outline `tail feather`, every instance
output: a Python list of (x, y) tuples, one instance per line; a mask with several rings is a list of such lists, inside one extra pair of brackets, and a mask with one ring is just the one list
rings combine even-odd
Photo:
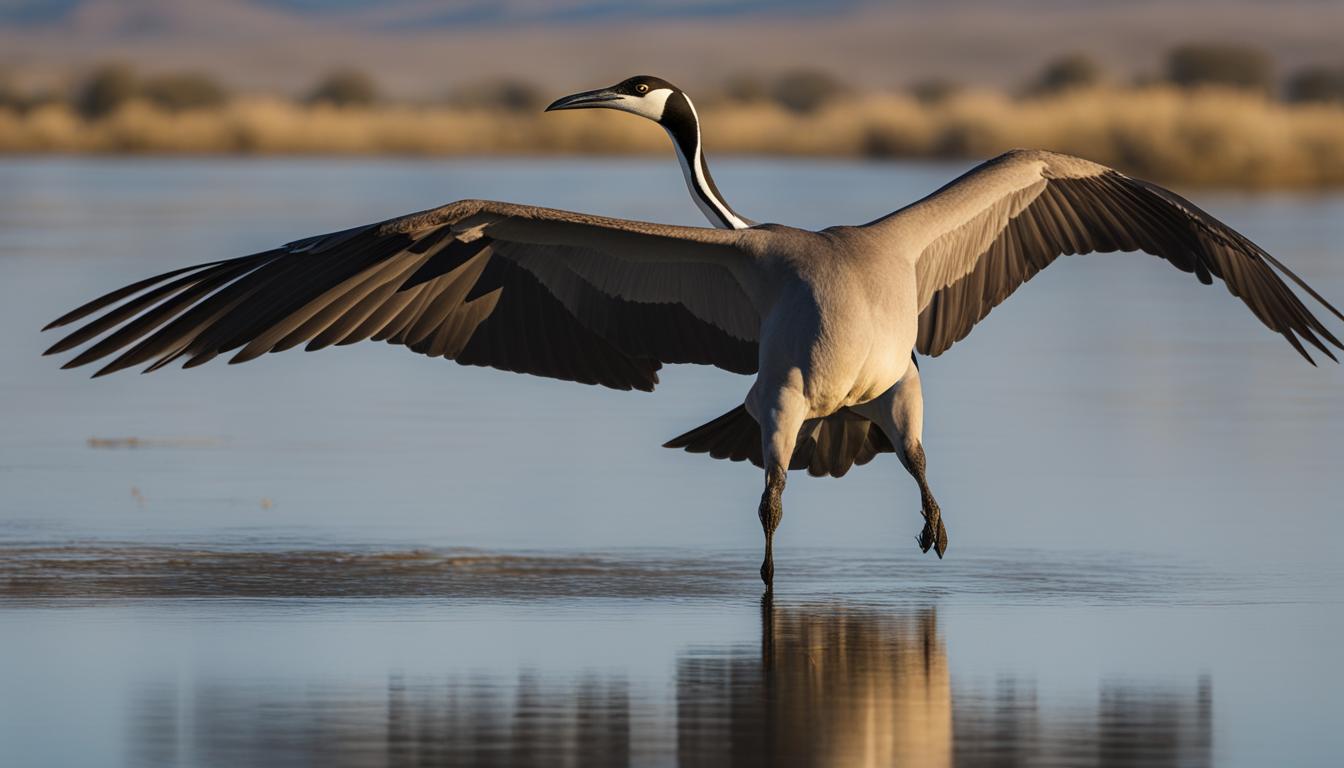
[[(880, 453), (894, 452), (893, 446), (877, 425), (847, 407), (830, 416), (806, 422), (800, 431), (790, 463), (790, 469), (805, 469), (812, 475), (842, 477), (854, 466), (866, 464)], [(724, 415), (668, 441), (663, 447), (684, 449), (692, 453), (708, 453), (712, 458), (739, 461), (749, 460), (758, 467), (763, 467), (760, 427), (744, 406), (739, 406)]]
[(709, 422), (668, 441), (663, 446), (669, 448), (682, 448), (692, 453), (709, 453), (712, 458), (736, 461), (750, 460), (756, 466), (763, 466), (759, 425), (747, 412), (744, 406), (739, 407)]

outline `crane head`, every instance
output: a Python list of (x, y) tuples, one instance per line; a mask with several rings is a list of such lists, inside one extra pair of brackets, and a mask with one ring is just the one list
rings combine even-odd
[(669, 97), (681, 91), (676, 86), (658, 77), (641, 75), (629, 78), (613, 86), (605, 88), (573, 94), (557, 100), (548, 106), (545, 111), (593, 108), (614, 109), (632, 113), (661, 123)]

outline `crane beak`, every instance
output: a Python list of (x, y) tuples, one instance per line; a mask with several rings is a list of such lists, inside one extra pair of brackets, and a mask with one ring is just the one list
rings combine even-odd
[(571, 109), (598, 108), (617, 108), (616, 105), (622, 101), (624, 97), (607, 88), (569, 95), (557, 100), (546, 107), (545, 112)]

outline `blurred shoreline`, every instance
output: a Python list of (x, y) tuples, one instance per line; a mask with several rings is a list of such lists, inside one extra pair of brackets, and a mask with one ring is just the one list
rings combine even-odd
[[(892, 159), (978, 159), (1018, 146), (1049, 149), (1079, 155), (1145, 178), (1191, 186), (1239, 188), (1323, 188), (1344, 186), (1344, 103), (1284, 103), (1247, 90), (1215, 87), (1192, 89), (1157, 85), (1142, 87), (1095, 87), (1025, 98), (984, 90), (964, 90), (934, 98), (887, 92), (852, 94), (801, 112), (770, 101), (709, 100), (701, 109), (710, 154)], [(66, 103), (53, 102), (22, 110), (0, 109), (0, 155), (167, 155), (517, 156), (662, 154), (668, 150), (664, 133), (648, 122), (597, 110), (548, 115), (514, 106), (304, 103), (273, 97), (241, 97), (199, 108), (173, 109), (135, 98), (98, 117), (83, 115)]]

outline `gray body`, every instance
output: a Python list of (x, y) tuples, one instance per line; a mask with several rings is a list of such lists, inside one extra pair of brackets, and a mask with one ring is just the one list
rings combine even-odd
[(779, 409), (791, 420), (826, 417), (843, 407), (869, 403), (902, 377), (915, 344), (918, 314), (914, 265), (898, 244), (883, 244), (856, 228), (833, 228), (817, 233), (774, 227), (755, 277), (752, 297), (762, 318), (760, 337), (760, 373), (747, 402), (754, 416), (763, 420), (771, 409)]
[(670, 226), (506, 203), (470, 200), (293, 243), (257, 254), (175, 270), (119, 289), (65, 314), (47, 327), (86, 321), (47, 350), (57, 354), (91, 342), (65, 368), (116, 355), (95, 376), (138, 365), (153, 370), (180, 359), (189, 368), (231, 351), (235, 363), (303, 344), (310, 350), (373, 339), (459, 362), (624, 389), (653, 390), (663, 363), (700, 363), (755, 376), (741, 407), (667, 443), (720, 458), (748, 459), (765, 469), (765, 487), (758, 510), (767, 542), (761, 577), (773, 583), (772, 537), (782, 514), (782, 493), (789, 468), (838, 476), (886, 451), (894, 452), (919, 484), (924, 525), (918, 544), (943, 556), (948, 536), (925, 476), (921, 384), (913, 353), (935, 356), (945, 352), (1026, 280), (1064, 254), (1147, 251), (1208, 284), (1219, 278), (1264, 323), (1310, 361), (1307, 345), (1333, 359), (1331, 348), (1344, 348), (1293, 291), (1290, 282), (1341, 321), (1344, 316), (1267, 252), (1174, 193), (1088, 161), (1048, 152), (1016, 150), (989, 161), (921, 200), (871, 224), (810, 231), (770, 224), (753, 226), (724, 203), (709, 175), (689, 99), (657, 78), (633, 78), (614, 88), (565, 98), (552, 108), (611, 105), (663, 122), (677, 145), (692, 193), (717, 229)]
[(761, 260), (754, 300), (762, 317), (759, 372), (745, 399), (746, 409), (760, 426), (767, 483), (758, 512), (767, 537), (767, 555), (760, 572), (767, 585), (773, 584), (772, 536), (781, 519), (785, 473), (806, 424), (849, 408), (878, 426), (920, 485), (926, 528), (919, 539), (924, 552), (932, 546), (941, 558), (948, 539), (938, 508), (927, 485), (922, 438), (923, 402), (918, 369), (914, 359), (918, 312), (914, 258), (896, 242), (882, 241), (863, 229), (837, 226), (817, 233), (772, 226), (774, 236)]

